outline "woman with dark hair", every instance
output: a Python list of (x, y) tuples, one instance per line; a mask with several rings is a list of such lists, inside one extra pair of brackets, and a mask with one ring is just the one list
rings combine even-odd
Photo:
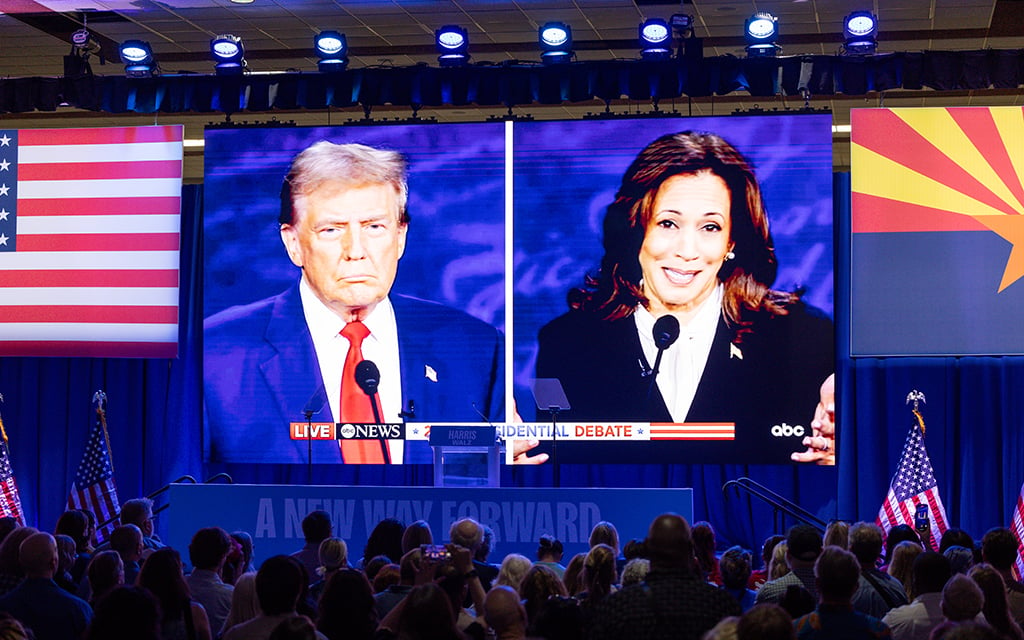
[(1006, 585), (1001, 575), (990, 564), (982, 563), (970, 568), (968, 575), (980, 588), (984, 597), (982, 612), (987, 623), (993, 627), (1008, 640), (1024, 640), (1024, 632), (1010, 614)]
[(343, 568), (333, 574), (327, 582), (318, 604), (318, 616), (317, 629), (331, 640), (349, 638), (353, 640), (369, 640), (375, 632), (378, 622), (373, 593), (369, 582), (363, 573), (355, 569)]
[(920, 536), (910, 525), (904, 524), (900, 524), (891, 528), (886, 535), (885, 544), (885, 555), (883, 565), (880, 570), (886, 570), (893, 559), (893, 552), (898, 544), (905, 541), (911, 542), (923, 548)]
[(182, 572), (180, 554), (172, 548), (166, 547), (154, 551), (144, 562), (137, 579), (137, 585), (151, 592), (159, 601), (161, 613), (160, 619), (161, 639), (166, 640), (211, 640), (212, 634), (209, 621), (204, 608), (198, 603), (192, 601), (190, 590)]
[(705, 521), (699, 521), (692, 524), (692, 535), (696, 560), (704, 580), (718, 586), (723, 584), (718, 560), (716, 556), (716, 539), (714, 530), (711, 524)]
[(528, 626), (532, 629), (538, 614), (546, 601), (553, 596), (567, 597), (568, 593), (560, 578), (546, 565), (539, 563), (533, 566), (526, 574), (520, 586), (520, 593), (527, 616)]
[(397, 622), (397, 637), (401, 640), (462, 640), (465, 636), (456, 628), (456, 618), (452, 608), (450, 598), (441, 587), (433, 583), (415, 586), (402, 603)]
[(128, 586), (119, 586), (108, 593), (96, 602), (93, 617), (85, 636), (86, 640), (162, 640), (159, 623), (159, 606), (156, 598), (151, 592), (144, 588)]
[(562, 542), (550, 534), (545, 534), (540, 537), (538, 545), (536, 565), (541, 565), (549, 568), (560, 580), (565, 572), (565, 568), (561, 563), (564, 551)]
[[(793, 459), (834, 465), (834, 354), (832, 320), (800, 301), (800, 294), (772, 290), (778, 267), (761, 190), (750, 164), (736, 148), (717, 135), (689, 131), (660, 137), (641, 151), (626, 171), (614, 201), (606, 210), (603, 229), (604, 254), (598, 273), (569, 294), (570, 311), (540, 329), (536, 376), (560, 380), (572, 408), (564, 414), (572, 419), (629, 421), (735, 423), (735, 442), (728, 445), (764, 461)], [(773, 424), (806, 425), (814, 417), (813, 430), (802, 442), (808, 450), (794, 455), (789, 438), (772, 437)], [(674, 317), (679, 337), (667, 345), (659, 337), (666, 333), (664, 316)], [(689, 446), (700, 444), (710, 452), (723, 443), (685, 443)], [(650, 375), (661, 349), (658, 375)]]
[(386, 518), (378, 523), (371, 532), (367, 540), (362, 557), (359, 564), (360, 569), (366, 563), (378, 555), (385, 555), (393, 562), (398, 563), (402, 556), (402, 543), (405, 527), (401, 522), (393, 518)]
[(115, 551), (100, 551), (94, 555), (88, 565), (85, 576), (88, 581), (90, 587), (89, 591), (91, 595), (89, 603), (94, 606), (110, 591), (124, 584), (124, 566), (120, 555)]
[(67, 535), (75, 541), (76, 555), (74, 563), (70, 571), (71, 577), (76, 584), (80, 582), (85, 572), (87, 566), (92, 555), (89, 519), (84, 512), (77, 510), (67, 510), (59, 517), (54, 530), (54, 535)]

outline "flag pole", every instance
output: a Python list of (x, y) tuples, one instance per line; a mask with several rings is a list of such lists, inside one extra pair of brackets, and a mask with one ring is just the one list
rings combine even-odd
[(112, 457), (112, 452), (110, 444), (105, 413), (105, 405), (107, 401), (107, 396), (103, 390), (97, 390), (93, 396), (92, 401), (97, 404), (96, 410), (101, 424), (104, 441), (107, 451), (108, 458), (110, 463), (111, 473), (115, 472)]
[[(1, 435), (3, 440), (4, 444), (8, 444), (8, 437), (5, 430), (3, 423), (2, 415), (0, 415), (0, 437)], [(4, 403), (4, 398), (2, 393), (0, 393), (0, 404)]]

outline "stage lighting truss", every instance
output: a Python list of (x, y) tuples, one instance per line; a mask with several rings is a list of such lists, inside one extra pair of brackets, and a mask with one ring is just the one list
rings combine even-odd
[(215, 62), (215, 70), (218, 75), (239, 75), (246, 69), (246, 63), (244, 56), (244, 47), (240, 37), (229, 34), (221, 34), (210, 40), (210, 48), (212, 57)]
[(776, 43), (778, 36), (778, 20), (773, 14), (766, 12), (757, 12), (745, 21), (745, 39), (747, 43), (746, 50), (748, 57), (774, 57), (780, 49)]
[(555, 64), (568, 62), (572, 57), (572, 39), (571, 28), (567, 24), (559, 22), (549, 22), (540, 27), (538, 33), (542, 61), (546, 64)]
[(121, 44), (119, 49), (121, 61), (125, 66), (125, 75), (130, 78), (147, 78), (158, 74), (158, 68), (150, 43), (140, 40), (127, 40)]
[(845, 17), (844, 24), (845, 53), (853, 55), (870, 55), (875, 53), (877, 49), (878, 23), (877, 18), (871, 11), (854, 11)]
[(663, 60), (671, 57), (671, 31), (667, 21), (651, 17), (640, 24), (638, 30), (638, 36), (641, 58), (645, 60)]
[(439, 54), (438, 61), (441, 67), (461, 66), (467, 64), (470, 58), (469, 52), (468, 30), (456, 25), (446, 25), (435, 31), (435, 45)]
[(345, 70), (348, 64), (348, 53), (347, 40), (344, 34), (333, 30), (324, 30), (314, 37), (314, 49), (319, 59), (318, 68), (321, 72), (332, 72)]

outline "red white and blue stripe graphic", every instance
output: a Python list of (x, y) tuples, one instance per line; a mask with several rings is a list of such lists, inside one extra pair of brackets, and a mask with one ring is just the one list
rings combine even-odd
[(177, 356), (183, 127), (179, 126), (0, 131), (0, 356), (171, 357)]
[(1013, 570), (1015, 574), (1015, 578), (1019, 581), (1024, 577), (1024, 484), (1022, 484), (1020, 492), (1014, 510), (1011, 520), (1011, 529), (1017, 541), (1018, 545), (1017, 557), (1013, 566)]

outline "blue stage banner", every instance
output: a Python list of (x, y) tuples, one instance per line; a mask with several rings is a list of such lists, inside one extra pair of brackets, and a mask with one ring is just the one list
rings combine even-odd
[(202, 527), (219, 526), (228, 531), (244, 530), (253, 536), (256, 552), (256, 564), (276, 554), (291, 554), (304, 545), (300, 520), (312, 510), (325, 510), (331, 515), (335, 535), (348, 543), (350, 565), (359, 561), (369, 533), (380, 520), (393, 517), (406, 525), (421, 519), (429, 522), (436, 543), (447, 541), (449, 524), (463, 517), (471, 517), (491, 527), (496, 532), (491, 559), (497, 561), (509, 553), (518, 553), (535, 560), (539, 536), (551, 533), (565, 544), (564, 562), (588, 548), (589, 531), (600, 521), (611, 521), (618, 529), (621, 545), (634, 538), (644, 539), (651, 520), (661, 513), (672, 511), (693, 522), (693, 489), (571, 489), (375, 487), (270, 485), (205, 485), (175, 484), (170, 487), (169, 500), (171, 507), (167, 543), (176, 549), (186, 550), (193, 534)]

